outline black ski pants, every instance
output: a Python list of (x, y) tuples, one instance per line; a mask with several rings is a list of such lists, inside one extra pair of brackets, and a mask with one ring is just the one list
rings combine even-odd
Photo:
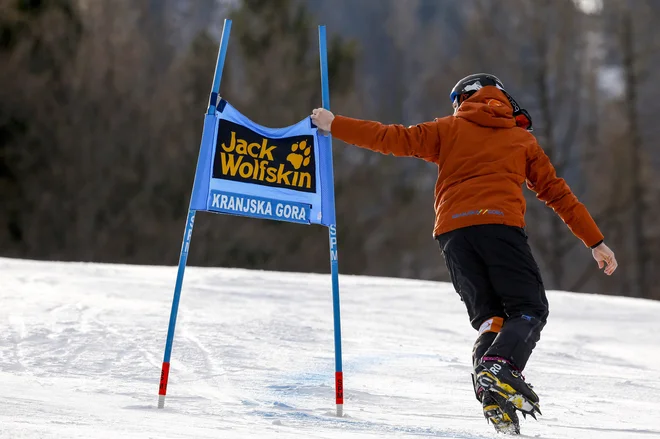
[(437, 236), (454, 287), (466, 306), (473, 327), (478, 330), (485, 321), (493, 317), (499, 317), (505, 320), (499, 333), (481, 332), (474, 346), (473, 361), (476, 366), (483, 355), (506, 358), (522, 371), (538, 341), (548, 316), (548, 303), (539, 269), (528, 244), (525, 229), (499, 224), (490, 224), (466, 227)]

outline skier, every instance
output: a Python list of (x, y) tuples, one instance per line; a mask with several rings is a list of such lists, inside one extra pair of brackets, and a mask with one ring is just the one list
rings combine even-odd
[(348, 143), (386, 154), (417, 157), (438, 165), (438, 177), (435, 188), (435, 224), (433, 235), (438, 240), (454, 287), (467, 309), (472, 326), (479, 332), (473, 348), (473, 384), (476, 397), (481, 403), (485, 417), (502, 433), (519, 434), (519, 421), (515, 410), (531, 415), (540, 414), (539, 398), (522, 374), (548, 317), (548, 304), (540, 272), (527, 241), (524, 218), (526, 206), (522, 190), (523, 183), (559, 215), (573, 233), (590, 249), (599, 266), (610, 276), (618, 266), (614, 254), (604, 243), (604, 237), (585, 207), (577, 199), (564, 180), (558, 177), (553, 166), (531, 133), (532, 121), (528, 112), (520, 107), (495, 75), (480, 73), (461, 78), (449, 94), (455, 114), (413, 126), (389, 125), (339, 116), (321, 108), (313, 110), (311, 118), (317, 127)]

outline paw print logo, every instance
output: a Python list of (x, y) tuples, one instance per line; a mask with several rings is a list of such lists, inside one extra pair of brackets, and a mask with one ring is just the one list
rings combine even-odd
[(298, 143), (294, 143), (291, 147), (291, 153), (287, 157), (287, 161), (289, 161), (296, 170), (297, 170), (310, 164), (311, 158), (311, 145), (308, 145), (306, 141), (304, 140)]

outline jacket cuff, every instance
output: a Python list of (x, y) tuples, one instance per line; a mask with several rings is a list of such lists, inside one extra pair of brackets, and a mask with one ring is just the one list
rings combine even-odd
[(605, 241), (602, 239), (597, 243), (595, 244), (590, 247), (592, 249), (594, 249), (603, 243)]
[(335, 115), (335, 116), (331, 125), (331, 134), (336, 138), (345, 142), (350, 143), (351, 131), (351, 125), (352, 119), (350, 118), (339, 115)]

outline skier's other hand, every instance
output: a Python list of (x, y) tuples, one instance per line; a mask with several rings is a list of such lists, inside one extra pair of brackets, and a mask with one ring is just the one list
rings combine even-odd
[(325, 109), (321, 108), (317, 108), (312, 111), (311, 119), (317, 127), (321, 130), (326, 132), (330, 132), (332, 123), (335, 117), (333, 113)]
[(592, 250), (592, 254), (594, 258), (598, 263), (599, 269), (601, 269), (607, 265), (604, 271), (606, 275), (611, 275), (616, 269), (618, 265), (614, 253), (608, 246), (602, 243), (597, 247)]

